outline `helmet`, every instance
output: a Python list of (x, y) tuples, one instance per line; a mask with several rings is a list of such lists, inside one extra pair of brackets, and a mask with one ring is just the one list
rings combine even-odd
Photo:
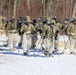
[(39, 20), (37, 21), (42, 21), (42, 17), (41, 17), (37, 19)]
[(26, 19), (30, 19), (30, 16), (26, 16)]
[(31, 19), (27, 19), (26, 22), (31, 22)]
[(43, 19), (43, 22), (44, 24), (47, 23), (47, 19)]

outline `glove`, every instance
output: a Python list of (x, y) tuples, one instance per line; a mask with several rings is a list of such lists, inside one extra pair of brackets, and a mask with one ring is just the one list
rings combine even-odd
[(74, 33), (70, 33), (70, 35), (74, 35)]
[(56, 34), (60, 32), (58, 31), (57, 29)]
[(45, 36), (43, 36), (43, 39), (45, 39)]

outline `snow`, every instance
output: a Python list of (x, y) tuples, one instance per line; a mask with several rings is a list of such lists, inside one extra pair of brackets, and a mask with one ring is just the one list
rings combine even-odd
[[(74, 55), (65, 54), (57, 53), (53, 54), (53, 57), (48, 57), (44, 56), (44, 55), (41, 50), (36, 50), (38, 51), (33, 50), (29, 50), (29, 55), (27, 56), (23, 56), (23, 52), (22, 48), (16, 47), (16, 50), (15, 51), (11, 51), (10, 52), (9, 47), (0, 47), (1, 51), (0, 52), (0, 75), (76, 75), (76, 56)], [(62, 37), (61, 35), (60, 40), (63, 41), (64, 41), (63, 35)], [(69, 39), (65, 36), (66, 37), (65, 39)]]
[(4, 44), (6, 44), (8, 39), (3, 33), (2, 37), (0, 34), (0, 46), (4, 46)]
[(0, 35), (0, 41), (7, 41), (8, 38), (4, 35)]

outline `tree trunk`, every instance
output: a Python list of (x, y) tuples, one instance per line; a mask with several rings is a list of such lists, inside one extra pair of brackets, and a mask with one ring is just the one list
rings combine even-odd
[(9, 7), (8, 14), (10, 20), (10, 0), (9, 1)]
[(17, 0), (14, 0), (14, 6), (13, 15), (14, 19), (16, 16), (16, 12)]
[(73, 19), (75, 17), (76, 9), (76, 3), (75, 1), (73, 12), (73, 17), (72, 15)]
[(44, 1), (44, 17), (45, 15), (45, 0)]
[(16, 17), (18, 17), (20, 8), (21, 0), (18, 1), (17, 10), (16, 8), (17, 12)]
[(30, 16), (30, 4), (29, 0), (27, 0), (27, 3), (28, 13)]
[(2, 10), (3, 4), (2, 5), (2, 0), (1, 1), (1, 16), (3, 15), (2, 12), (3, 14)]

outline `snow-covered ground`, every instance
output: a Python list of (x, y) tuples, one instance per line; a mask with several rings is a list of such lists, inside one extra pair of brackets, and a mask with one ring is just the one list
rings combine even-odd
[[(9, 48), (7, 47), (1, 47), (0, 49), (3, 51), (0, 51), (0, 75), (76, 75), (76, 56), (74, 55), (65, 54), (57, 53), (53, 54), (53, 57), (45, 57), (43, 53), (41, 52), (43, 51), (37, 50), (39, 51), (31, 50), (29, 51), (29, 55), (27, 56), (23, 56), (23, 52), (22, 48), (20, 48), (16, 47), (16, 51), (9, 51)], [(60, 41), (64, 41), (63, 35), (62, 37), (61, 35), (60, 40)], [(65, 36), (66, 37), (65, 39), (69, 39)]]

